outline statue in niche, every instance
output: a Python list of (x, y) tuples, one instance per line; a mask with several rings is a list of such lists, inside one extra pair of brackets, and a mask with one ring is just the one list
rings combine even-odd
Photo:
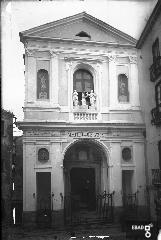
[(73, 98), (73, 106), (78, 106), (78, 94), (76, 90), (75, 89), (72, 96)]
[(82, 93), (82, 98), (81, 103), (82, 101), (82, 106), (86, 106), (86, 100), (85, 95), (86, 94)]
[(96, 95), (93, 91), (92, 89), (89, 95), (87, 92), (87, 97), (88, 95), (90, 99), (90, 103), (91, 107), (95, 107), (96, 101)]

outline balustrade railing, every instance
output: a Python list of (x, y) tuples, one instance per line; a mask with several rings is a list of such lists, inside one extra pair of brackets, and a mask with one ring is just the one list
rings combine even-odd
[(84, 113), (80, 112), (76, 112), (72, 114), (74, 114), (74, 120), (78, 120), (82, 121), (80, 120), (86, 121), (97, 120), (98, 114), (99, 113), (88, 113), (82, 112)]

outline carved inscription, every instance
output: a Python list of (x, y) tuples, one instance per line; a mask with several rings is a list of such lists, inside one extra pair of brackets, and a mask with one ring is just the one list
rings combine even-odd
[(97, 132), (83, 132), (79, 131), (81, 132), (77, 132), (71, 131), (73, 132), (67, 132), (67, 136), (69, 137), (76, 138), (106, 138), (109, 134), (111, 132), (103, 132), (105, 133)]

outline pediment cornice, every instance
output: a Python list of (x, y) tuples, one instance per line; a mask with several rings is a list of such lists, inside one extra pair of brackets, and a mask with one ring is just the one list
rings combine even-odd
[[(44, 33), (51, 30), (51, 29), (55, 29), (60, 26), (62, 25), (66, 26), (65, 25), (73, 23), (80, 21), (83, 21), (87, 23), (93, 24), (96, 28), (108, 33), (117, 38), (119, 38), (126, 42), (126, 44), (128, 43), (129, 45), (134, 46), (136, 45), (136, 39), (135, 39), (127, 34), (119, 30), (100, 20), (90, 15), (85, 12), (83, 12), (78, 14), (62, 19), (36, 27), (30, 29), (22, 32), (20, 32), (20, 38), (21, 42), (24, 42), (26, 38), (35, 39), (44, 39), (57, 40), (55, 39), (57, 38), (45, 38), (41, 36), (40, 37), (41, 33)], [(72, 39), (66, 39), (60, 38), (62, 39), (57, 39), (58, 40), (68, 41)], [(82, 42), (82, 40), (74, 39), (71, 40), (78, 42), (80, 41)], [(88, 40), (90, 41), (83, 41), (83, 42), (87, 42), (92, 43), (92, 41)]]

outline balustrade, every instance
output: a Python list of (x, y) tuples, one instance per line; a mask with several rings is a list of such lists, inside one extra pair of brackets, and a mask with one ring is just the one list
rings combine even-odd
[(77, 112), (75, 113), (74, 114), (74, 120), (81, 120), (85, 121), (92, 120), (97, 120), (97, 115), (99, 114), (95, 113), (85, 113)]
[(76, 90), (75, 89), (72, 95), (73, 97), (73, 116), (74, 120), (83, 121), (93, 121), (97, 120), (98, 114), (96, 111), (96, 94), (95, 94), (92, 89), (91, 92), (86, 94), (82, 93), (82, 97), (83, 98), (79, 99), (78, 94)]

